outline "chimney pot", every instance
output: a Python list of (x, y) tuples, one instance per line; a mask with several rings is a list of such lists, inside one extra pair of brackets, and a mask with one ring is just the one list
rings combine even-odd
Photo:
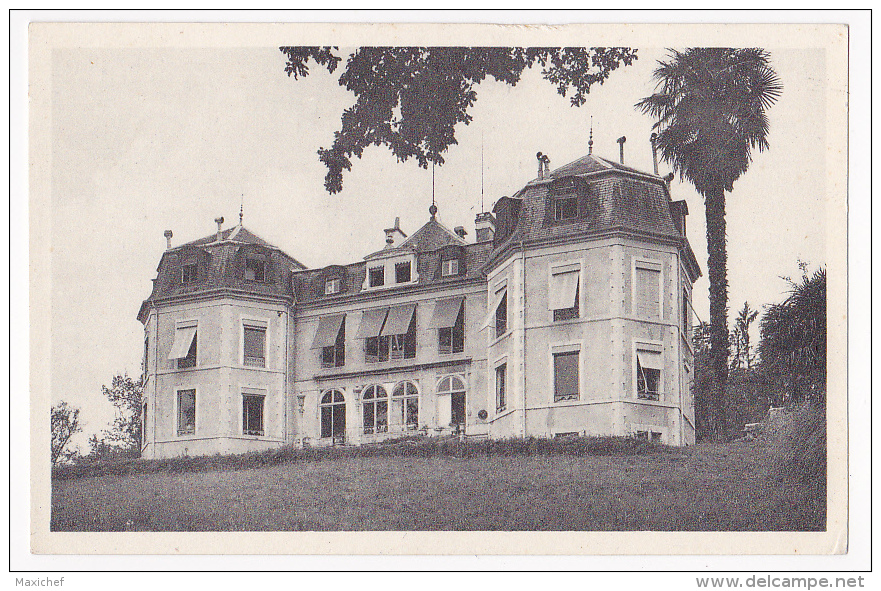
[(456, 226), (454, 229), (454, 233), (461, 238), (465, 239), (464, 238), (467, 233), (467, 232), (463, 226)]
[(165, 230), (164, 233), (164, 237), (166, 238), (167, 244), (167, 249), (171, 249), (171, 238), (173, 237), (173, 233), (172, 230)]
[(619, 145), (620, 164), (624, 164), (624, 144), (626, 141), (626, 136), (622, 136), (616, 140)]
[(538, 180), (542, 180), (544, 177), (544, 164), (543, 159), (544, 157), (541, 151), (536, 153), (536, 157), (538, 162)]
[(214, 220), (217, 224), (217, 233), (216, 237), (217, 241), (223, 240), (222, 239), (222, 225), (225, 219), (221, 216), (216, 218)]

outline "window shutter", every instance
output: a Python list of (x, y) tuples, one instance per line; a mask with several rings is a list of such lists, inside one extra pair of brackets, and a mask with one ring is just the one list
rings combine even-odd
[(636, 296), (635, 309), (638, 316), (656, 319), (660, 317), (660, 304), (659, 300), (660, 280), (660, 270), (638, 267), (636, 269)]

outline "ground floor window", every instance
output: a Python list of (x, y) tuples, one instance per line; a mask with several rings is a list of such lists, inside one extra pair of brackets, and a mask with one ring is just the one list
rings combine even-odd
[(196, 419), (196, 389), (179, 390), (177, 394), (178, 400), (178, 424), (177, 429), (178, 435), (192, 434), (195, 433)]
[(501, 364), (495, 368), (495, 379), (496, 403), (497, 411), (505, 410), (507, 401), (506, 382), (506, 364)]
[(579, 397), (579, 364), (580, 352), (576, 350), (571, 352), (557, 353), (553, 353), (554, 377), (554, 401), (571, 400), (577, 400)]
[(247, 394), (243, 396), (243, 417), (242, 421), (243, 429), (243, 433), (247, 435), (264, 435), (264, 406), (265, 396), (261, 395)]
[(345, 400), (343, 394), (338, 390), (331, 390), (324, 393), (321, 399), (320, 405), (321, 421), (321, 438), (332, 438), (336, 441), (339, 440), (344, 440), (346, 427), (346, 415)]
[(364, 434), (384, 433), (388, 431), (388, 394), (384, 387), (380, 385), (371, 385), (366, 388), (362, 397), (363, 419), (363, 430)]
[(419, 393), (414, 383), (409, 381), (404, 381), (395, 386), (392, 395), (392, 417), (395, 422), (402, 426), (407, 430), (418, 430)]

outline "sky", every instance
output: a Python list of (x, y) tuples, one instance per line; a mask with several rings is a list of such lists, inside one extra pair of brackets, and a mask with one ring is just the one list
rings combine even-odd
[[(51, 136), (51, 287), (52, 291), (51, 398), (78, 406), (86, 426), (77, 443), (106, 427), (114, 412), (100, 391), (117, 374), (139, 375), (144, 332), (135, 315), (147, 296), (165, 245), (164, 230), (172, 229), (174, 246), (214, 233), (216, 216), (225, 216), (225, 227), (237, 223), (241, 205), (246, 227), (310, 267), (357, 261), (384, 246), (384, 231), (399, 215), (402, 229), (410, 234), (428, 220), (432, 194), (431, 172), (410, 161), (400, 164), (385, 147), (369, 147), (344, 177), (344, 191), (330, 196), (323, 188), (325, 169), (315, 152), (330, 145), (342, 112), (355, 98), (336, 83), (338, 76), (314, 67), (307, 79), (293, 80), (284, 73), (285, 56), (275, 47), (250, 48), (94, 49), (66, 48), (52, 53)], [(632, 106), (653, 91), (652, 72), (666, 50), (640, 47), (636, 63), (613, 72), (605, 84), (593, 88), (585, 105), (575, 108), (533, 69), (514, 88), (491, 80), (479, 85), (471, 125), (459, 125), (444, 166), (436, 168), (435, 189), (440, 221), (451, 228), (463, 224), (473, 240), (475, 215), (536, 177), (536, 151), (549, 155), (551, 170), (585, 155), (592, 120), (595, 155), (618, 159), (617, 137), (627, 136), (625, 164), (650, 172), (653, 167), (649, 142), (652, 121)], [(782, 300), (788, 285), (780, 276), (799, 277), (799, 259), (815, 268), (826, 263), (824, 53), (811, 50), (774, 50), (770, 61), (782, 80), (783, 94), (770, 111), (770, 150), (755, 154), (750, 168), (727, 198), (730, 319), (746, 300), (754, 308)], [(671, 188), (672, 197), (689, 202), (688, 238), (705, 275), (695, 285), (694, 306), (699, 319), (708, 320), (705, 229), (702, 199), (677, 177)], [(661, 162), (661, 175), (671, 169)]]

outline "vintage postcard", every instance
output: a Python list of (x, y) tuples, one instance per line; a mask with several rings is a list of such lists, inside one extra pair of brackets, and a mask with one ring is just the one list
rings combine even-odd
[(847, 383), (848, 26), (831, 24), (703, 25), (624, 24), (541, 26), (410, 24), (34, 23), (28, 29), (30, 266), (31, 550), (34, 554), (834, 555), (848, 552), (848, 404), (853, 402)]

